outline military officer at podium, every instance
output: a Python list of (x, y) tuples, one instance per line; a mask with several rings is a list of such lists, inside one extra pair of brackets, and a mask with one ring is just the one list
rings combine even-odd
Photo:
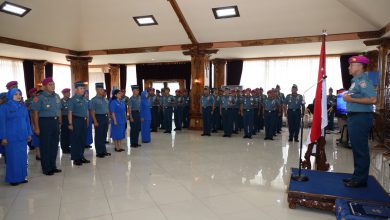
[(87, 136), (85, 135), (87, 132), (87, 128), (89, 123), (88, 104), (88, 100), (84, 97), (85, 91), (85, 86), (83, 81), (79, 81), (75, 83), (75, 93), (70, 100), (69, 103), (68, 121), (69, 121), (68, 127), (71, 132), (71, 160), (73, 160), (73, 164), (80, 167), (84, 163), (89, 163), (91, 162), (84, 157), (84, 152), (86, 141)]
[(96, 157), (103, 158), (112, 155), (107, 152), (105, 140), (107, 139), (108, 123), (108, 102), (104, 95), (104, 83), (95, 83), (96, 92), (96, 96), (90, 100), (91, 115), (93, 123), (95, 130), (95, 138), (94, 140), (96, 152)]
[(303, 96), (297, 93), (298, 89), (297, 85), (293, 84), (292, 89), (292, 93), (286, 96), (284, 100), (284, 114), (286, 115), (288, 122), (289, 133), (289, 137), (288, 141), (291, 142), (293, 141), (293, 137), (295, 142), (299, 142), (299, 138), (298, 137), (299, 135), (301, 119), (303, 102)]
[(354, 159), (354, 171), (352, 179), (344, 179), (345, 186), (350, 187), (366, 187), (369, 174), (370, 160), (370, 155), (368, 143), (368, 136), (373, 123), (373, 106), (377, 101), (377, 96), (372, 82), (369, 78), (366, 70), (369, 63), (369, 59), (363, 56), (354, 56), (349, 59), (349, 71), (353, 78), (351, 81), (351, 86), (346, 94), (344, 94), (344, 99), (347, 104), (348, 120), (347, 122)]

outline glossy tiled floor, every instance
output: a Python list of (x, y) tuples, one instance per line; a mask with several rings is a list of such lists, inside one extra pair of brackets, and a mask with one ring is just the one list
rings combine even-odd
[[(286, 131), (273, 142), (263, 142), (263, 134), (257, 135), (253, 140), (242, 139), (241, 135), (229, 139), (220, 137), (222, 133), (209, 137), (201, 137), (198, 131), (183, 131), (171, 135), (152, 133), (153, 143), (121, 153), (112, 152), (112, 156), (104, 159), (96, 158), (93, 150), (86, 150), (86, 157), (92, 160), (91, 164), (80, 167), (72, 166), (68, 155), (59, 155), (58, 163), (63, 172), (50, 177), (41, 174), (39, 163), (30, 154), (29, 173), (29, 183), (21, 186), (14, 187), (0, 183), (0, 219), (30, 220), (37, 219), (95, 219), (104, 220), (109, 219), (176, 220), (212, 220), (216, 219), (235, 220), (263, 219), (272, 220), (295, 219), (303, 220), (308, 219), (325, 220), (336, 219), (332, 213), (320, 212), (302, 208), (290, 211), (286, 199), (286, 190), (289, 180), (289, 169), (297, 165), (299, 143), (286, 143)], [(328, 135), (327, 155), (333, 171), (352, 172), (352, 155), (351, 150), (335, 146), (337, 136)], [(0, 179), (4, 178), (4, 161), (0, 158)], [(379, 162), (378, 154), (373, 152), (373, 161)], [(374, 164), (372, 173), (381, 174), (378, 170)], [(108, 149), (113, 152), (111, 144)]]

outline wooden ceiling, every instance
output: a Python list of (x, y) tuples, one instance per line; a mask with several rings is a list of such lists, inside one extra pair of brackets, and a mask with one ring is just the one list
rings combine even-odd
[[(197, 44), (204, 48), (218, 48), (221, 52), (214, 57), (224, 58), (223, 53), (232, 56), (236, 50), (236, 57), (248, 57), (268, 55), (277, 56), (286, 51), (286, 55), (298, 54), (307, 55), (316, 47), (322, 29), (327, 29), (329, 41), (350, 41), (349, 48), (342, 50), (335, 46), (327, 50), (331, 52), (366, 51), (363, 40), (376, 39), (389, 32), (390, 13), (386, 10), (390, 7), (390, 1), (386, 0), (369, 1), (365, 0), (249, 0), (198, 0), (194, 1), (182, 0), (149, 0), (145, 1), (131, 0), (80, 0), (11, 0), (9, 1), (29, 7), (33, 10), (23, 18), (0, 13), (0, 27), (0, 56), (21, 55), (27, 57), (40, 57), (53, 53), (94, 56), (98, 60), (98, 56), (112, 57), (101, 61), (115, 61), (115, 53), (122, 60), (131, 57), (133, 53), (146, 59), (141, 61), (173, 61), (186, 59), (179, 52)], [(240, 17), (227, 19), (215, 19), (211, 9), (215, 7), (229, 6), (237, 5), (240, 11)], [(132, 17), (153, 14), (160, 25), (141, 27), (137, 26)], [(153, 53), (150, 55), (138, 54), (140, 53)], [(302, 43), (302, 47), (294, 46)], [(54, 58), (60, 62), (64, 60)], [(135, 59), (129, 59), (129, 63)], [(257, 54), (252, 52), (258, 50)]]

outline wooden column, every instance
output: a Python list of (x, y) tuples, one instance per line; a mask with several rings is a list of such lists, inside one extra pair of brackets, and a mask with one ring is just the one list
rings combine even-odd
[(83, 57), (71, 56), (67, 56), (67, 61), (69, 61), (71, 65), (72, 86), (73, 89), (74, 87), (74, 83), (78, 81), (81, 81), (89, 83), (89, 72), (88, 63), (92, 61), (92, 57)]
[(111, 87), (114, 88), (114, 87), (118, 89), (120, 89), (120, 66), (116, 64), (110, 64), (110, 70), (109, 70), (111, 78)]
[(208, 57), (209, 54), (217, 53), (219, 50), (200, 50), (196, 47), (189, 51), (182, 52), (185, 55), (190, 55), (191, 57), (191, 95), (190, 93), (191, 98), (191, 102), (190, 125), (190, 129), (198, 130), (202, 128), (202, 119), (200, 109), (200, 100), (204, 87), (204, 79)]
[(33, 65), (34, 67), (34, 83), (35, 87), (39, 88), (43, 85), (41, 83), (45, 76), (45, 67), (46, 61), (42, 60), (43, 61), (34, 61)]
[(388, 59), (387, 61), (388, 56), (387, 55), (389, 51), (389, 45), (382, 45), (378, 47), (379, 51), (378, 64), (378, 70), (381, 75), (380, 83), (379, 85), (378, 92), (378, 96), (379, 98), (377, 108), (380, 110), (384, 109), (385, 97), (386, 79), (387, 69), (387, 65)]
[(214, 83), (213, 87), (216, 88), (220, 88), (220, 87), (225, 85), (225, 79), (226, 65), (227, 61), (225, 60), (219, 59), (215, 59), (213, 60), (214, 68)]

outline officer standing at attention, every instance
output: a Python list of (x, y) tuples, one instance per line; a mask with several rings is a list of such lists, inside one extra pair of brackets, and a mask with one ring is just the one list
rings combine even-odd
[(189, 95), (187, 90), (185, 88), (183, 95), (184, 102), (183, 115), (183, 128), (188, 128), (189, 126), (190, 119), (189, 117), (190, 111), (191, 99)]
[(265, 136), (264, 140), (273, 140), (273, 139), (276, 123), (274, 115), (276, 111), (277, 107), (274, 92), (271, 90), (267, 91), (268, 97), (265, 101), (264, 104), (264, 111), (263, 116), (264, 114), (265, 130)]
[(182, 130), (183, 118), (183, 117), (184, 100), (181, 94), (181, 92), (179, 89), (175, 91), (176, 95), (175, 98), (176, 105), (174, 109), (174, 113), (175, 129), (173, 130), (178, 131)]
[(253, 115), (252, 130), (252, 135), (256, 135), (257, 132), (259, 132), (259, 97), (259, 93), (257, 88), (251, 91), (252, 97), (254, 102), (252, 107), (253, 111)]
[(175, 104), (175, 98), (171, 95), (170, 94), (170, 90), (169, 88), (165, 88), (164, 90), (164, 94), (162, 104), (164, 113), (163, 117), (164, 123), (165, 132), (163, 133), (171, 133), (172, 129), (172, 118), (173, 108)]
[(222, 121), (224, 132), (223, 138), (224, 137), (231, 137), (233, 126), (233, 112), (232, 108), (234, 104), (233, 103), (233, 97), (229, 94), (230, 90), (228, 87), (226, 87), (224, 93), (224, 94), (221, 98), (221, 104), (220, 109), (222, 117)]
[(141, 121), (140, 112), (141, 98), (139, 94), (139, 88), (136, 84), (131, 86), (133, 93), (134, 94), (130, 97), (129, 102), (128, 110), (130, 119), (130, 141), (131, 145), (129, 145), (133, 148), (136, 148), (141, 146), (138, 142), (139, 138), (139, 134), (141, 130)]
[(240, 108), (240, 98), (238, 94), (238, 89), (236, 90), (232, 90), (232, 101), (233, 107), (232, 105), (233, 122), (234, 126), (233, 133), (238, 134), (239, 131), (241, 126), (240, 125), (240, 116), (239, 112)]
[(245, 94), (242, 100), (240, 112), (243, 118), (244, 134), (244, 139), (247, 138), (252, 139), (254, 118), (255, 100), (255, 99), (251, 94), (251, 88), (250, 90), (249, 88), (245, 90)]
[(84, 156), (84, 151), (87, 137), (86, 135), (89, 122), (88, 105), (88, 100), (84, 96), (85, 92), (84, 81), (80, 81), (75, 83), (75, 93), (69, 102), (68, 120), (69, 122), (68, 127), (70, 131), (71, 139), (71, 159), (76, 166), (80, 166), (84, 163), (90, 163), (89, 159), (88, 161)]
[(258, 125), (259, 131), (260, 131), (264, 129), (264, 103), (267, 98), (267, 95), (263, 94), (263, 88), (260, 87), (259, 92), (259, 127)]
[(280, 134), (282, 130), (283, 120), (283, 105), (285, 98), (285, 97), (284, 93), (281, 93), (281, 89), (279, 85), (276, 85), (277, 99), (278, 105), (279, 103), (279, 108), (277, 110), (277, 119), (278, 121), (276, 129), (277, 133)]
[(212, 113), (214, 112), (215, 108), (214, 97), (210, 95), (210, 91), (208, 87), (206, 87), (205, 86), (203, 95), (201, 97), (201, 108), (203, 124), (203, 132), (201, 136), (211, 136), (210, 131), (211, 133), (212, 120), (211, 122)]
[(62, 90), (63, 97), (61, 100), (61, 108), (62, 122), (60, 138), (60, 142), (63, 155), (64, 154), (69, 154), (70, 152), (70, 132), (68, 128), (69, 121), (68, 120), (69, 101), (70, 99), (70, 89), (68, 88), (66, 88)]
[(349, 59), (350, 66), (349, 67), (349, 71), (353, 78), (351, 81), (351, 86), (348, 91), (343, 97), (345, 102), (347, 102), (348, 121), (347, 122), (354, 159), (354, 171), (352, 179), (344, 179), (345, 186), (350, 187), (366, 187), (369, 173), (370, 161), (370, 155), (368, 143), (368, 138), (371, 127), (372, 129), (373, 117), (373, 105), (377, 102), (377, 98), (372, 81), (370, 80), (366, 71), (367, 66), (369, 63), (369, 59), (363, 56), (354, 56)]
[(159, 90), (156, 90), (157, 97), (159, 104), (159, 115), (158, 113), (159, 119), (158, 117), (159, 122), (158, 127), (161, 129), (165, 129), (164, 126), (163, 113), (164, 115), (163, 111), (163, 107), (162, 105), (163, 101), (164, 89), (161, 89), (161, 93)]
[(284, 104), (284, 113), (288, 120), (289, 133), (289, 137), (288, 141), (291, 142), (293, 141), (293, 137), (295, 142), (299, 142), (298, 135), (299, 137), (300, 128), (301, 118), (303, 111), (302, 106), (303, 108), (303, 96), (297, 93), (298, 89), (296, 84), (293, 84), (292, 89), (292, 93), (288, 95), (285, 99)]
[(158, 120), (159, 116), (158, 117), (159, 111), (159, 100), (157, 96), (155, 94), (155, 89), (153, 88), (149, 88), (149, 96), (148, 98), (151, 109), (151, 132), (157, 132), (157, 130), (159, 122)]
[(55, 84), (52, 78), (46, 78), (42, 81), (43, 91), (39, 96), (35, 97), (32, 104), (34, 132), (39, 138), (40, 143), (41, 163), (42, 170), (45, 175), (52, 175), (61, 172), (61, 170), (57, 169), (56, 162), (57, 154), (58, 150), (59, 136), (59, 132), (61, 125), (62, 120), (61, 107), (61, 101), (59, 95), (55, 93)]
[(93, 123), (95, 130), (95, 137), (94, 139), (96, 152), (96, 156), (100, 158), (104, 158), (105, 156), (109, 156), (112, 154), (107, 153), (105, 140), (107, 139), (108, 123), (108, 102), (105, 97), (104, 87), (104, 83), (95, 83), (96, 93), (97, 95), (91, 99), (90, 103), (91, 119)]
[(337, 98), (334, 94), (333, 96), (333, 89), (331, 88), (329, 88), (329, 95), (327, 96), (327, 100), (328, 118), (328, 125), (326, 128), (327, 132), (329, 131), (333, 131), (334, 129), (334, 123), (335, 111), (337, 102)]

